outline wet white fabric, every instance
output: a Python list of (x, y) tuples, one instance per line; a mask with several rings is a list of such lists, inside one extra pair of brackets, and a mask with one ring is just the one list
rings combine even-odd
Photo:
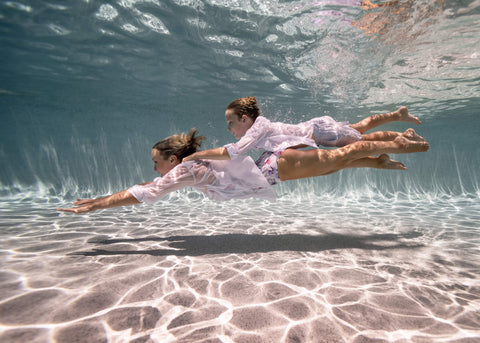
[(150, 183), (142, 185), (137, 185), (129, 188), (129, 192), (140, 202), (153, 203), (159, 200), (167, 194), (186, 187), (192, 187), (205, 194), (211, 199), (223, 201), (233, 199), (237, 199), (256, 198), (274, 201), (276, 197), (275, 192), (256, 165), (251, 157), (247, 156), (242, 156), (235, 160), (213, 161), (191, 161), (183, 163), (177, 166), (164, 176), (156, 178)]
[(295, 125), (269, 121), (266, 117), (260, 116), (255, 121), (252, 126), (248, 129), (246, 133), (238, 142), (229, 144), (224, 146), (227, 150), (232, 160), (252, 149), (270, 151), (282, 151), (290, 147), (302, 145), (317, 147), (315, 143), (311, 138), (313, 133), (313, 128), (305, 123)]
[(313, 119), (309, 121), (297, 124), (289, 124), (278, 122), (273, 122), (260, 115), (242, 138), (238, 142), (225, 145), (231, 159), (234, 159), (251, 149), (275, 152), (283, 151), (287, 148), (302, 145), (311, 146), (316, 148), (320, 145), (329, 147), (336, 146), (342, 146), (356, 141), (361, 140), (361, 133), (350, 127), (348, 122), (338, 122), (328, 116), (324, 116)]
[(355, 129), (349, 126), (349, 121), (338, 122), (329, 116), (323, 116), (321, 117), (313, 119), (303, 124), (310, 124), (313, 129), (313, 138), (318, 146), (319, 145), (329, 147), (341, 147), (354, 142), (359, 141), (362, 139), (361, 133)]

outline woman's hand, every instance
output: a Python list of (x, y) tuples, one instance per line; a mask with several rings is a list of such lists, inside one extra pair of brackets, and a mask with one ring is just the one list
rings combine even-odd
[(83, 213), (92, 212), (98, 209), (95, 206), (98, 199), (76, 199), (78, 200), (73, 203), (75, 207), (67, 208), (57, 208), (57, 211), (66, 212), (70, 212), (78, 214)]
[(122, 206), (133, 205), (141, 203), (137, 199), (130, 194), (128, 190), (125, 190), (102, 198), (92, 199), (78, 199), (74, 203), (75, 207), (67, 208), (58, 208), (57, 210), (62, 212), (83, 213), (92, 212), (97, 210)]

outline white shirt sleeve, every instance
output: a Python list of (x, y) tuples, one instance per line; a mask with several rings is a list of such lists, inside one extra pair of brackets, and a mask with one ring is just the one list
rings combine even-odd
[(188, 161), (177, 166), (164, 176), (157, 178), (149, 184), (133, 186), (127, 190), (140, 202), (153, 203), (159, 200), (167, 194), (182, 188), (191, 187), (203, 193), (208, 197), (220, 201), (235, 199), (257, 198), (275, 201), (275, 193), (271, 186), (256, 165), (252, 158), (248, 156), (240, 156), (236, 160)]
[(201, 184), (208, 184), (212, 182), (211, 177), (209, 177), (208, 168), (200, 164), (190, 161), (179, 165), (162, 177), (157, 177), (151, 183), (143, 185), (136, 185), (128, 189), (128, 190), (138, 201), (148, 203), (153, 203), (159, 200), (167, 194), (183, 188), (197, 186), (201, 186)]
[(267, 119), (263, 117), (258, 117), (252, 126), (248, 129), (246, 133), (239, 141), (235, 143), (231, 143), (224, 146), (232, 160), (236, 158), (240, 155), (243, 155), (251, 149), (255, 149), (258, 143), (263, 140), (270, 134), (271, 128), (271, 122)]

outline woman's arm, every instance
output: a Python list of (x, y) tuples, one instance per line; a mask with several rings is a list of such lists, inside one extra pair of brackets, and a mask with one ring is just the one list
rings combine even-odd
[(211, 160), (228, 160), (230, 159), (230, 155), (228, 153), (227, 149), (223, 147), (219, 147), (219, 148), (196, 152), (184, 158), (183, 158), (182, 162), (186, 162), (189, 161), (202, 159)]
[(74, 203), (75, 207), (67, 208), (63, 209), (59, 208), (58, 211), (80, 213), (92, 212), (101, 209), (131, 205), (142, 203), (153, 203), (161, 199), (167, 194), (186, 187), (200, 186), (205, 187), (216, 182), (215, 176), (206, 165), (199, 163), (189, 163), (187, 166), (182, 164), (178, 165), (163, 177), (158, 177), (153, 181), (136, 185), (128, 189), (103, 198), (93, 199), (78, 200)]
[(67, 208), (59, 208), (56, 210), (64, 212), (83, 213), (92, 212), (101, 209), (131, 205), (137, 204), (141, 203), (127, 190), (125, 190), (103, 198), (93, 199), (83, 199), (85, 200), (78, 199), (74, 204), (75, 207)]

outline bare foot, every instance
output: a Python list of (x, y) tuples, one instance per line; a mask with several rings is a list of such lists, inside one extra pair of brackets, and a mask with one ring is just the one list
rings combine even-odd
[(377, 158), (378, 160), (380, 165), (380, 169), (384, 169), (403, 170), (407, 170), (407, 169), (401, 162), (390, 159), (390, 157), (386, 154), (382, 154)]
[(375, 4), (371, 3), (371, 1), (369, 0), (362, 0), (361, 3), (361, 7), (365, 10), (371, 9), (374, 8), (378, 8), (379, 6)]
[(426, 140), (415, 132), (415, 130), (411, 128), (407, 129), (402, 135), (403, 136), (409, 140), (412, 141), (422, 142), (426, 142)]
[(421, 121), (416, 117), (410, 114), (407, 107), (403, 106), (393, 113), (399, 115), (399, 121), (412, 122), (418, 125), (422, 124), (421, 123)]
[(420, 152), (424, 152), (428, 150), (429, 146), (428, 142), (424, 141), (414, 141), (410, 140), (402, 135), (400, 135), (394, 139), (394, 142), (398, 144), (400, 148), (404, 149), (406, 154), (407, 153)]
[(369, 0), (362, 0), (361, 3), (362, 8), (365, 10), (382, 7), (394, 5), (398, 3), (398, 0), (395, 0), (388, 3), (382, 4), (374, 4)]

